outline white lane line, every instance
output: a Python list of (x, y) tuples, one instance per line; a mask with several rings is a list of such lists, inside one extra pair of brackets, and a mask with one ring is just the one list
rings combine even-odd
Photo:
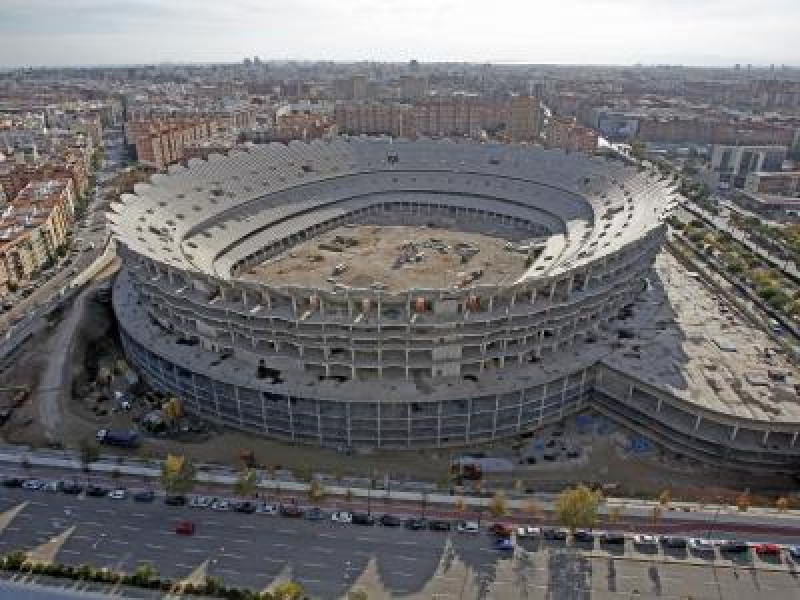
[(194, 537), (197, 539), (203, 539), (208, 540), (215, 539), (215, 536), (207, 535), (195, 535)]
[(221, 556), (231, 558), (235, 560), (241, 560), (245, 557), (243, 555), (232, 553), (223, 553), (219, 555)]
[(238, 571), (233, 569), (223, 568), (217, 568), (216, 570), (223, 573), (227, 573), (235, 575), (239, 575), (241, 573)]
[(116, 540), (112, 539), (111, 542), (114, 543), (122, 545), (129, 545), (130, 542), (126, 540)]
[(139, 531), (142, 529), (139, 527), (133, 526), (125, 524), (124, 524), (119, 527), (123, 529), (131, 531)]
[(59, 553), (73, 554), (76, 555), (81, 554), (81, 551), (77, 550), (67, 549), (61, 549), (60, 548)]
[(207, 552), (203, 549), (193, 548), (184, 548), (183, 551), (187, 553), (200, 554)]
[(116, 512), (112, 509), (97, 508), (94, 512), (102, 514), (113, 514)]
[(109, 560), (117, 560), (117, 555), (105, 554), (98, 554), (97, 556), (104, 559)]
[[(107, 525), (92, 521), (84, 521), (82, 525), (86, 525), (94, 527), (106, 527)], [(122, 527), (126, 527), (124, 524)]]
[(49, 504), (37, 501), (29, 501), (29, 505), (39, 507), (50, 507), (50, 505)]
[(372, 543), (376, 543), (379, 541), (372, 538), (361, 537), (357, 537), (357, 540), (364, 542)]
[(264, 556), (263, 559), (268, 562), (277, 563), (284, 563), (285, 561), (284, 559), (280, 559), (271, 557)]
[(289, 546), (289, 544), (283, 543), (273, 543), (272, 546), (275, 547), (281, 547), (285, 548)]
[(245, 524), (241, 525), (238, 525), (239, 529), (248, 530), (254, 530), (257, 528), (253, 525), (250, 525)]
[(131, 516), (139, 518), (146, 518), (147, 516), (146, 514), (142, 513), (132, 513)]
[(401, 545), (419, 545), (419, 542), (408, 540), (410, 541), (398, 541), (397, 543)]
[(338, 537), (337, 536), (333, 534), (323, 533), (318, 533), (317, 536), (319, 537), (326, 538), (335, 539)]
[(278, 533), (289, 534), (296, 534), (297, 532), (296, 530), (284, 529), (278, 529), (277, 531)]
[(328, 554), (332, 554), (335, 550), (333, 548), (321, 547), (312, 547), (310, 550)]
[(319, 563), (303, 563), (301, 566), (309, 568), (316, 568), (325, 567), (326, 565)]
[(148, 543), (144, 545), (148, 548), (158, 550), (162, 550), (166, 548), (164, 547), (166, 546)]
[(202, 524), (210, 526), (216, 526), (220, 525), (220, 523), (215, 521), (202, 521)]
[(400, 560), (415, 561), (419, 560), (419, 558), (418, 557), (406, 556), (396, 556), (395, 558)]
[[(406, 577), (413, 577), (416, 575), (412, 573), (398, 572), (393, 572), (392, 574), (397, 576)], [(498, 583), (495, 581), (491, 582), (494, 583)]]

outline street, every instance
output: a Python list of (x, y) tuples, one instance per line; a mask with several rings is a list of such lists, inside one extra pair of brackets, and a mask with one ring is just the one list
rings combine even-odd
[[(0, 504), (0, 553), (23, 549), (45, 559), (74, 564), (92, 564), (131, 572), (140, 562), (151, 562), (162, 575), (180, 579), (196, 574), (221, 576), (228, 583), (264, 590), (277, 581), (294, 578), (315, 598), (341, 598), (351, 587), (366, 589), (371, 599), (396, 597), (511, 598), (613, 598), (634, 596), (675, 598), (797, 598), (800, 590), (795, 563), (784, 556), (772, 563), (756, 558), (697, 557), (684, 550), (637, 551), (628, 539), (623, 550), (595, 544), (573, 547), (557, 541), (518, 539), (512, 556), (494, 549), (487, 533), (465, 534), (337, 524), (263, 515), (165, 506), (160, 500), (148, 505), (130, 501), (3, 489)], [(182, 520), (191, 520), (197, 528), (194, 536), (175, 535), (174, 526)]]

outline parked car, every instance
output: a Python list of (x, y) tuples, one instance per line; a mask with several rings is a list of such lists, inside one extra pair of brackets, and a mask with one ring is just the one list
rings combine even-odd
[(267, 503), (263, 502), (259, 502), (256, 506), (256, 513), (261, 514), (274, 516), (279, 514), (279, 506), (276, 504)]
[(337, 511), (331, 514), (331, 520), (335, 522), (348, 524), (352, 522), (352, 513), (345, 511)]
[(792, 545), (787, 548), (789, 554), (792, 558), (796, 560), (800, 560), (800, 545)]
[(779, 556), (781, 552), (781, 548), (779, 545), (772, 543), (761, 543), (754, 546), (754, 549), (757, 554), (761, 556)]
[(427, 520), (423, 518), (411, 518), (406, 520), (404, 525), (406, 529), (413, 530), (420, 530), (427, 529)]
[(65, 494), (70, 495), (76, 495), (80, 494), (83, 490), (83, 486), (81, 484), (74, 482), (67, 482), (62, 485), (61, 491)]
[(175, 533), (181, 535), (190, 535), (194, 534), (195, 530), (194, 522), (186, 521), (181, 521), (176, 525), (175, 529)]
[(505, 537), (507, 538), (513, 536), (513, 529), (510, 524), (502, 523), (493, 523), (489, 528), (489, 532), (494, 535), (498, 537)]
[(212, 501), (210, 508), (218, 511), (227, 511), (231, 509), (231, 504), (227, 499), (217, 498)]
[(389, 527), (398, 527), (402, 524), (402, 520), (394, 515), (388, 514), (383, 514), (379, 520), (381, 525)]
[(690, 538), (688, 541), (688, 547), (692, 550), (698, 553), (713, 553), (715, 547), (713, 542), (710, 540), (702, 538)]
[(516, 534), (518, 538), (524, 538), (537, 537), (541, 534), (541, 530), (537, 527), (527, 526), (521, 526), (517, 527)]
[(151, 490), (138, 490), (133, 493), (133, 500), (136, 502), (144, 503), (153, 501), (155, 497), (155, 493)]
[(113, 499), (122, 500), (126, 498), (127, 494), (126, 489), (122, 488), (117, 488), (108, 493), (109, 498)]
[(327, 519), (327, 513), (318, 507), (314, 507), (305, 512), (305, 518), (312, 521), (319, 521)]
[(431, 520), (428, 525), (428, 526), (431, 531), (450, 531), (452, 526), (450, 522), (445, 520)]
[(213, 500), (213, 499), (207, 496), (193, 496), (189, 501), (189, 506), (196, 508), (209, 508)]
[(352, 513), (352, 523), (358, 525), (371, 526), (375, 525), (376, 520), (371, 514), (367, 513)]
[(42, 491), (48, 492), (52, 493), (61, 491), (63, 485), (61, 481), (56, 480), (54, 481), (50, 481), (44, 484), (42, 488), (41, 487)]
[(688, 544), (687, 538), (680, 536), (662, 536), (662, 542), (663, 546), (667, 548), (671, 548), (675, 549), (686, 548)]
[(109, 495), (109, 490), (103, 486), (95, 485), (89, 485), (86, 489), (86, 496), (93, 497), (105, 497)]
[(633, 536), (633, 544), (641, 547), (645, 547), (658, 546), (659, 540), (657, 536), (649, 534), (637, 534)]
[(625, 538), (623, 534), (614, 532), (606, 532), (600, 535), (600, 539), (601, 543), (605, 544), (616, 545), (623, 545), (625, 541)]
[(594, 534), (590, 531), (582, 529), (579, 529), (574, 532), (573, 537), (574, 541), (577, 542), (589, 543), (594, 542)]
[(16, 477), (8, 477), (3, 480), (3, 486), (10, 488), (21, 488), (24, 483), (24, 479)]
[(295, 504), (283, 504), (280, 508), (280, 514), (285, 517), (294, 518), (300, 518), (303, 516), (303, 512), (300, 507)]
[(474, 521), (462, 521), (457, 524), (457, 528), (456, 528), (459, 533), (479, 533), (480, 527), (478, 523)]
[(494, 540), (493, 546), (495, 549), (502, 552), (507, 553), (513, 552), (514, 548), (513, 541), (509, 538), (501, 537)]
[(187, 500), (186, 496), (182, 495), (169, 495), (165, 497), (165, 504), (172, 506), (184, 506), (187, 504)]
[(724, 553), (735, 553), (739, 554), (749, 552), (749, 547), (746, 543), (738, 541), (724, 541), (720, 546), (720, 551)]
[(255, 513), (256, 507), (254, 503), (247, 501), (241, 501), (233, 504), (233, 510), (236, 512), (246, 514), (251, 514)]
[(543, 537), (548, 540), (563, 541), (567, 539), (567, 531), (562, 529), (550, 528), (544, 528), (542, 532)]
[(22, 488), (24, 489), (33, 491), (41, 489), (45, 483), (37, 479), (28, 479), (22, 484)]

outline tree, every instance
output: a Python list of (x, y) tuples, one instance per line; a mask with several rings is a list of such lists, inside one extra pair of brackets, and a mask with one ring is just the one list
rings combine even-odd
[(610, 525), (618, 522), (620, 518), (622, 512), (620, 507), (616, 506), (613, 506), (608, 509), (607, 517), (607, 521)]
[(467, 509), (467, 505), (466, 501), (462, 498), (457, 498), (454, 503), (454, 510), (460, 514), (464, 513)]
[(489, 512), (495, 517), (501, 517), (509, 513), (508, 499), (504, 491), (498, 490), (492, 498), (489, 504)]
[(656, 524), (660, 521), (663, 513), (663, 510), (661, 506), (653, 506), (652, 511), (651, 517), (653, 523)]
[(522, 512), (529, 516), (536, 517), (541, 517), (543, 513), (542, 507), (539, 504), (535, 499), (529, 498), (523, 503), (521, 508)]
[(749, 490), (745, 490), (745, 491), (738, 495), (736, 499), (736, 503), (737, 509), (741, 512), (746, 512), (751, 505), (751, 500)]
[(601, 499), (601, 495), (584, 485), (580, 485), (574, 488), (568, 488), (561, 492), (556, 500), (555, 509), (556, 517), (559, 523), (573, 531), (580, 527), (590, 528), (594, 527), (597, 521), (597, 514)]
[(134, 581), (140, 585), (145, 585), (158, 577), (158, 572), (151, 563), (146, 562), (138, 565), (133, 575)]
[(184, 456), (169, 454), (162, 464), (161, 482), (166, 492), (170, 494), (181, 494), (188, 493), (194, 486), (196, 482), (196, 470), (194, 465), (190, 459), (186, 459)]
[(348, 592), (347, 600), (368, 600), (368, 596), (367, 592), (361, 589)]
[(308, 498), (314, 502), (318, 502), (325, 496), (326, 492), (325, 488), (321, 481), (315, 478), (310, 483), (308, 491)]
[(90, 465), (98, 459), (100, 453), (99, 448), (95, 442), (87, 437), (85, 437), (80, 439), (78, 448), (79, 452), (80, 461), (83, 466), (84, 471), (89, 471)]
[(234, 491), (237, 496), (244, 497), (249, 497), (253, 496), (257, 488), (257, 475), (255, 471), (251, 469), (245, 469), (238, 473), (237, 479), (234, 485)]
[(790, 502), (788, 498), (784, 496), (777, 499), (775, 504), (777, 509), (781, 512), (787, 511), (790, 505)]
[(302, 600), (305, 595), (304, 589), (299, 583), (291, 581), (287, 581), (276, 586), (272, 591), (272, 596), (274, 600)]
[(668, 507), (672, 500), (671, 493), (667, 488), (660, 493), (658, 500), (659, 504), (663, 507)]

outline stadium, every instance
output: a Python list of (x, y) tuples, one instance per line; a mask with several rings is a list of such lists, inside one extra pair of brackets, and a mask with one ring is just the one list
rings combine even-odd
[[(613, 160), (528, 147), (461, 141), (338, 138), (332, 141), (256, 146), (170, 168), (112, 205), (110, 216), (123, 265), (115, 283), (114, 305), (126, 354), (152, 387), (182, 397), (187, 409), (198, 416), (262, 435), (323, 446), (400, 449), (470, 445), (516, 436), (592, 406), (694, 455), (718, 462), (730, 461), (732, 446), (756, 468), (775, 468), (796, 459), (797, 425), (730, 415), (729, 409), (713, 410), (653, 382), (640, 382), (636, 369), (611, 364), (607, 329), (650, 285), (648, 278), (665, 238), (665, 219), (676, 200), (668, 182), (651, 172)], [(765, 429), (779, 448), (765, 451), (762, 441)]]

